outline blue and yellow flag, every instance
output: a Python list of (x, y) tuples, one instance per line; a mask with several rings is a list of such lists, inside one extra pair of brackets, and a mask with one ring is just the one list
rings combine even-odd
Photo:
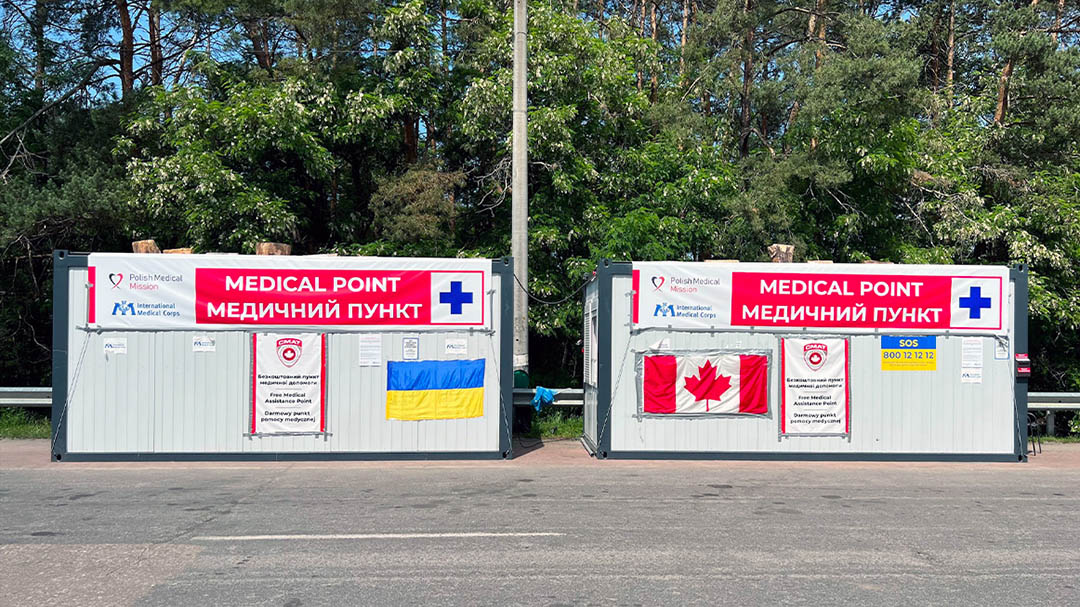
[(485, 359), (470, 360), (428, 361), (405, 362), (401, 361), (387, 361), (387, 387), (386, 418), (400, 420), (458, 419), (483, 416)]

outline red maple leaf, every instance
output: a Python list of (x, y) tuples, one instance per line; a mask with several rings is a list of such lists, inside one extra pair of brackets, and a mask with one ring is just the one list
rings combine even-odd
[(721, 396), (730, 388), (730, 377), (722, 375), (707, 359), (704, 365), (698, 367), (698, 374), (685, 379), (685, 388), (693, 394), (696, 401), (706, 400), (706, 411), (709, 411), (709, 400), (720, 400)]

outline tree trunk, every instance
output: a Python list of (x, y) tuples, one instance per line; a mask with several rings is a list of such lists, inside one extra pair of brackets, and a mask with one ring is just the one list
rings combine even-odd
[(269, 34), (265, 21), (254, 19), (244, 19), (242, 23), (248, 38), (252, 45), (253, 53), (256, 59), (258, 65), (272, 75), (273, 71), (273, 58), (269, 46)]
[(930, 42), (931, 62), (929, 71), (932, 79), (931, 88), (934, 93), (938, 92), (941, 80), (940, 75), (940, 55), (939, 34), (944, 8), (943, 8), (935, 14), (934, 21), (930, 34)]
[(48, 6), (46, 0), (36, 0), (29, 24), (33, 41), (35, 57), (34, 62), (34, 89), (40, 92), (44, 92), (46, 70), (48, 61), (47, 54), (45, 30), (48, 20)]
[[(753, 62), (754, 24), (749, 24), (744, 35), (743, 56), (743, 78), (739, 111), (740, 139), (740, 157), (744, 158), (749, 155), (749, 149), (751, 122), (751, 112), (750, 95), (753, 76)], [(748, 15), (752, 7), (752, 0), (744, 0), (744, 15)]]
[[(658, 42), (657, 12), (657, 0), (653, 0), (650, 4), (650, 16), (651, 38), (654, 43)], [(652, 72), (650, 80), (650, 99), (653, 104), (657, 101), (658, 85), (658, 74), (655, 68)]]
[[(645, 36), (645, 4), (646, 0), (641, 0), (640, 4), (641, 6), (640, 14), (638, 15), (640, 34), (643, 39)], [(644, 77), (644, 70), (642, 69), (638, 71), (637, 85), (639, 93), (643, 91)]]
[(415, 164), (418, 158), (418, 117), (414, 115), (406, 115), (402, 120), (404, 156), (407, 164)]
[(163, 56), (160, 29), (160, 12), (151, 2), (148, 9), (149, 37), (149, 43), (151, 59), (150, 65), (151, 69), (151, 84), (154, 86), (161, 86), (163, 82)]
[[(1003, 126), (1008, 109), (1008, 94), (1009, 82), (1015, 68), (1015, 60), (1011, 56), (1006, 62), (999, 79), (999, 83), (996, 107), (994, 117), (994, 124), (998, 126)], [(1036, 7), (1040, 0), (1031, 0), (1031, 7)]]
[(955, 0), (950, 1), (950, 9), (948, 31), (948, 43), (946, 63), (946, 87), (948, 99), (950, 100), (950, 107), (953, 94), (954, 68), (955, 60)]
[(1062, 17), (1065, 10), (1065, 0), (1058, 0), (1055, 16), (1053, 30), (1051, 33), (1051, 38), (1055, 45), (1058, 41), (1058, 36), (1062, 23)]
[(115, 4), (118, 10), (121, 30), (121, 39), (119, 47), (119, 74), (121, 82), (122, 97), (127, 98), (134, 89), (134, 27), (129, 10), (127, 0), (116, 0)]
[(682, 17), (680, 35), (680, 48), (679, 71), (679, 78), (681, 83), (685, 77), (685, 50), (687, 38), (687, 29), (689, 20), (690, 6), (690, 0), (682, 0)]
[(817, 48), (815, 56), (815, 67), (818, 67), (824, 59), (826, 47), (826, 20), (827, 0), (817, 0), (816, 9), (818, 16), (816, 23), (816, 28)]

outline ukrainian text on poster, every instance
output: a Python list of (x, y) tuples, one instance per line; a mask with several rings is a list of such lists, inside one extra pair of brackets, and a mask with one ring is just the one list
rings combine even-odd
[(258, 333), (252, 335), (254, 352), (251, 434), (278, 434), (317, 433), (325, 431), (325, 335), (316, 333), (290, 334)]
[(845, 435), (849, 433), (849, 415), (850, 411), (848, 377), (849, 359), (847, 339), (782, 339), (781, 344), (782, 353), (781, 416), (781, 435)]
[(642, 328), (816, 328), (841, 329), (846, 333), (865, 333), (881, 329), (902, 330), (932, 334), (948, 331), (1001, 335), (1007, 334), (1004, 304), (1009, 277), (1008, 268), (987, 266), (884, 266), (838, 265), (815, 267), (796, 264), (709, 264), (678, 262), (635, 262), (632, 276), (634, 293), (633, 324)]

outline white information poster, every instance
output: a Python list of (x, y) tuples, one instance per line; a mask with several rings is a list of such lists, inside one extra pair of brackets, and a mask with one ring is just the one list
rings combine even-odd
[(848, 339), (783, 339), (781, 343), (782, 354), (781, 389), (781, 435), (812, 435), (823, 436), (848, 434), (850, 409), (848, 380), (849, 362)]
[(984, 366), (982, 361), (984, 360), (982, 339), (977, 337), (965, 337), (962, 341), (962, 368), (969, 369), (980, 369)]
[(405, 337), (402, 341), (402, 360), (419, 360), (419, 337)]
[(319, 433), (325, 431), (325, 335), (317, 333), (287, 334), (259, 333), (252, 335), (254, 355), (251, 434), (278, 434)]
[(362, 367), (379, 367), (382, 363), (381, 348), (382, 350), (382, 336), (378, 334), (372, 335), (362, 334), (358, 336), (359, 342), (359, 357), (358, 364)]

